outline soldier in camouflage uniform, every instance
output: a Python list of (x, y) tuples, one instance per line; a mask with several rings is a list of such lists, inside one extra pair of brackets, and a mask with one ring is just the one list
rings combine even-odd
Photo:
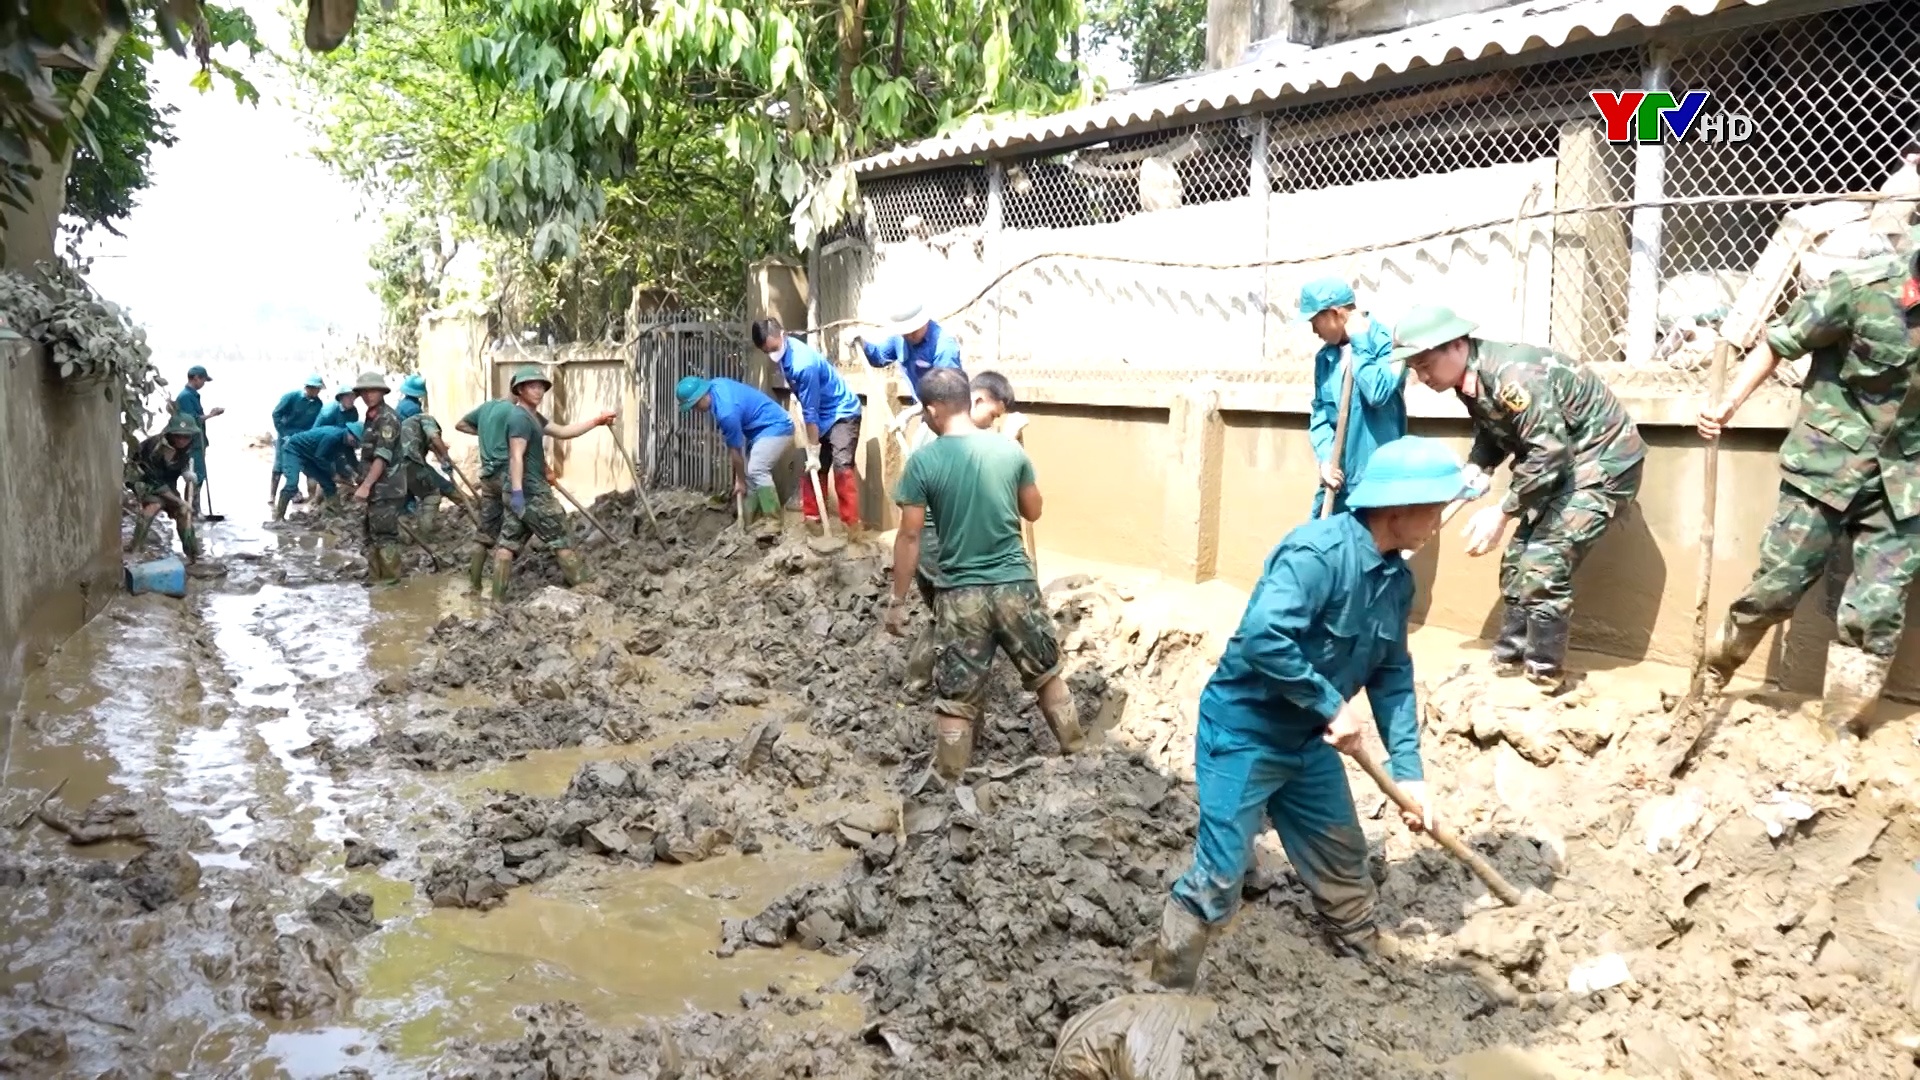
[(407, 495), (400, 444), (400, 420), (395, 411), (384, 402), (389, 390), (381, 373), (370, 371), (363, 372), (353, 387), (367, 407), (362, 444), (363, 475), (355, 494), (356, 500), (366, 505), (364, 537), (368, 562), (369, 583), (397, 583), (401, 577), (400, 520)]
[[(505, 599), (513, 559), (530, 536), (537, 535), (549, 546), (568, 586), (587, 580), (586, 564), (577, 551), (552, 485), (555, 477), (545, 461), (544, 437), (571, 440), (596, 427), (612, 424), (618, 414), (610, 410), (566, 426), (550, 424), (538, 410), (552, 384), (538, 365), (527, 365), (516, 370), (510, 382), (510, 401), (485, 403), (462, 419), (456, 428), (480, 436), (482, 465), (479, 544), (492, 546), (494, 600)], [(469, 571), (476, 592), (480, 586), (486, 548), (481, 546)]]
[(127, 484), (141, 507), (130, 549), (137, 554), (144, 546), (150, 534), (155, 516), (164, 509), (174, 520), (186, 561), (191, 564), (198, 561), (199, 548), (193, 527), (191, 511), (175, 485), (188, 469), (202, 429), (188, 413), (175, 413), (161, 434), (142, 440), (129, 464)]
[(1510, 488), (1499, 506), (1480, 510), (1466, 528), (1470, 556), (1489, 552), (1511, 522), (1519, 521), (1501, 563), (1502, 620), (1492, 651), (1497, 670), (1512, 675), (1523, 667), (1529, 679), (1550, 692), (1562, 687), (1573, 600), (1573, 576), (1588, 552), (1638, 492), (1646, 448), (1631, 417), (1599, 376), (1581, 362), (1541, 347), (1488, 341), (1471, 335), (1476, 326), (1443, 307), (1416, 307), (1395, 327), (1395, 354), (1429, 389), (1454, 392), (1467, 407), (1476, 433), (1469, 455), (1470, 483), (1484, 491), (1485, 474), (1511, 458)]
[[(450, 497), (457, 503), (463, 502), (460, 492), (447, 475), (452, 472), (450, 452), (442, 437), (440, 425), (432, 415), (423, 409), (402, 420), (400, 442), (410, 507), (417, 499), (416, 519), (429, 529), (437, 524), (439, 501), (443, 495)], [(426, 458), (429, 452), (435, 454), (445, 472), (435, 470)]]
[[(1703, 411), (1696, 424), (1703, 438), (1715, 439), (1747, 399), (1781, 363), (1812, 353), (1799, 415), (1780, 451), (1782, 482), (1777, 511), (1760, 543), (1760, 565), (1745, 593), (1732, 604), (1708, 658), (1709, 683), (1719, 691), (1775, 625), (1789, 617), (1841, 541), (1850, 541), (1854, 564), (1837, 610), (1837, 640), (1829, 646), (1823, 706), (1824, 721), (1842, 739), (1865, 734), (1901, 635), (1909, 587), (1920, 568), (1920, 397), (1915, 358), (1920, 358), (1920, 250), (1860, 269), (1837, 272), (1824, 287), (1800, 298), (1746, 358), (1724, 400)], [(1920, 228), (1911, 237), (1919, 250)]]

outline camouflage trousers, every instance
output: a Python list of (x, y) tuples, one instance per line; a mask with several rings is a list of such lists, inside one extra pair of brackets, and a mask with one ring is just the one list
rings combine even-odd
[(1519, 523), (1504, 552), (1499, 577), (1501, 593), (1507, 604), (1529, 613), (1565, 619), (1570, 616), (1573, 600), (1573, 579), (1580, 564), (1623, 509), (1636, 498), (1643, 470), (1638, 462), (1622, 474), (1595, 485), (1556, 494)]
[(405, 497), (388, 497), (385, 492), (377, 491), (367, 504), (363, 531), (364, 539), (369, 546), (396, 545), (400, 542), (400, 526)]
[(975, 721), (981, 715), (995, 651), (1004, 651), (1021, 676), (1025, 688), (1032, 693), (1061, 672), (1056, 631), (1035, 582), (1026, 582), (938, 589), (934, 603), (938, 653), (934, 662), (933, 681), (936, 712)]
[(1737, 626), (1772, 627), (1788, 618), (1817, 578), (1821, 576), (1835, 557), (1848, 555), (1841, 539), (1850, 539), (1852, 572), (1846, 576), (1835, 614), (1838, 642), (1884, 658), (1894, 656), (1903, 628), (1907, 593), (1920, 567), (1920, 518), (1898, 521), (1892, 517), (1881, 483), (1864, 484), (1846, 511), (1839, 511), (1783, 482), (1777, 510), (1760, 543), (1760, 565), (1747, 589), (1731, 606), (1728, 619)]
[(483, 549), (502, 548), (517, 554), (523, 547), (529, 535), (537, 535), (555, 552), (572, 547), (572, 538), (566, 527), (564, 512), (551, 490), (543, 486), (536, 489), (523, 489), (527, 503), (524, 513), (517, 516), (510, 515), (505, 496), (506, 475), (497, 474), (480, 478), (478, 515), (481, 522), (474, 541)]

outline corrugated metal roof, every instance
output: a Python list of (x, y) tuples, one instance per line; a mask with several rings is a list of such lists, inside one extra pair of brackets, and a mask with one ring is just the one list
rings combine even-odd
[(1124, 91), (1090, 106), (1050, 116), (1001, 121), (985, 127), (908, 145), (856, 162), (856, 171), (865, 174), (966, 160), (1021, 144), (1054, 142), (1089, 135), (1117, 133), (1135, 126), (1235, 109), (1319, 90), (1349, 86), (1422, 68), (1558, 47), (1577, 42), (1763, 4), (1768, 0), (1569, 0), (1523, 4), (1460, 16), (1301, 53), (1281, 63), (1257, 63)]

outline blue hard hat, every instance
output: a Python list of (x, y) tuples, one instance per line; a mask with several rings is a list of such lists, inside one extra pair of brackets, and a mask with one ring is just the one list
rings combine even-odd
[(402, 393), (406, 396), (417, 398), (423, 398), (427, 396), (427, 384), (423, 376), (415, 374), (407, 377), (402, 384)]
[(358, 441), (364, 439), (364, 425), (360, 422), (354, 421), (346, 424), (345, 427), (348, 433)]
[(711, 390), (711, 380), (701, 378), (697, 376), (685, 376), (676, 383), (675, 395), (680, 405), (680, 411), (685, 412), (693, 408), (696, 403)]
[(1357, 304), (1354, 291), (1348, 282), (1335, 276), (1311, 280), (1301, 289), (1299, 301), (1299, 317), (1303, 322), (1328, 309)]
[(324, 389), (325, 384), (323, 379), (317, 375), (312, 375), (305, 381), (304, 386), (311, 389)]
[(211, 378), (206, 368), (200, 365), (194, 365), (188, 369), (187, 376), (190, 379), (197, 376), (211, 382)]
[(1466, 488), (1463, 467), (1456, 453), (1440, 440), (1416, 436), (1406, 436), (1381, 445), (1367, 461), (1364, 474), (1347, 499), (1347, 506), (1358, 509), (1436, 504), (1449, 502), (1460, 496)]

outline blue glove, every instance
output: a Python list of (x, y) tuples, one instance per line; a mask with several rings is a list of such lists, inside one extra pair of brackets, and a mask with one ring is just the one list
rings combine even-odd
[(517, 515), (523, 515), (526, 508), (526, 502), (523, 490), (516, 489), (510, 492), (509, 499), (509, 504), (513, 512)]

